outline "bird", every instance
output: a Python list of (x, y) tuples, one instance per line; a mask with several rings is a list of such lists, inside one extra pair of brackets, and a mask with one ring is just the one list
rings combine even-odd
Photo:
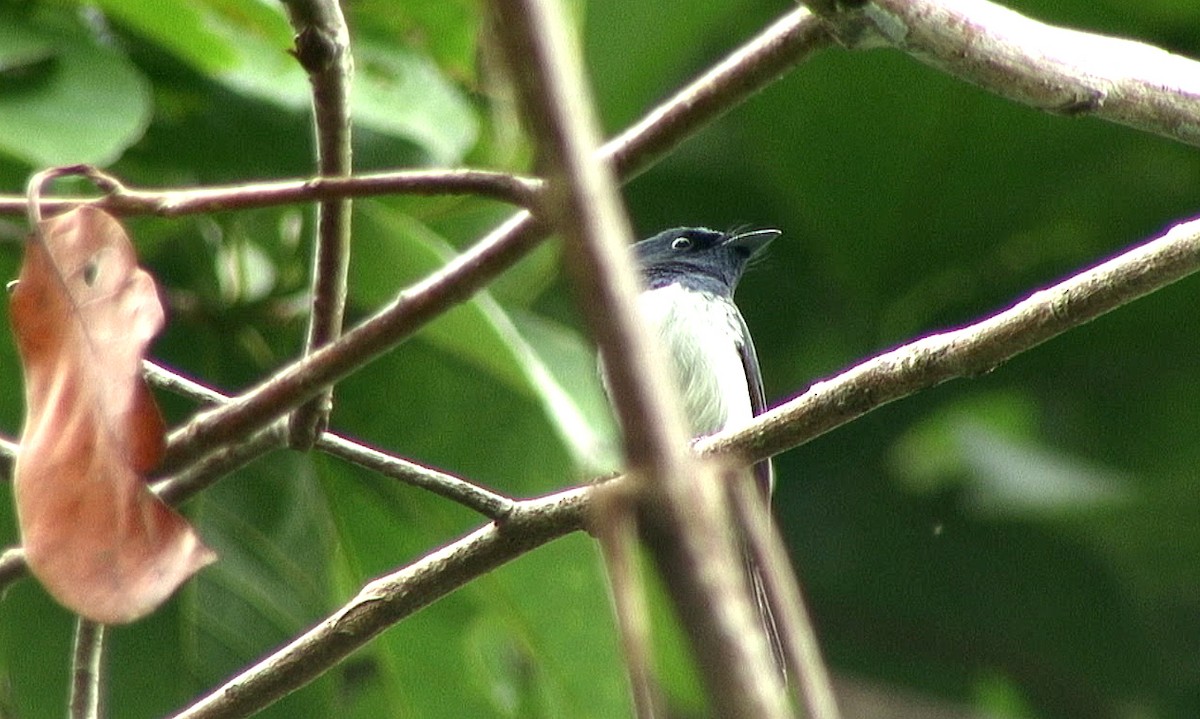
[[(671, 228), (634, 244), (632, 250), (644, 285), (636, 300), (639, 314), (666, 348), (680, 392), (692, 437), (699, 438), (744, 425), (766, 409), (762, 377), (757, 354), (745, 319), (734, 301), (734, 293), (745, 270), (782, 231), (775, 229), (723, 232), (701, 227)], [(786, 676), (782, 644), (759, 571), (743, 547), (747, 573), (778, 670)], [(774, 485), (774, 468), (769, 458), (754, 464), (753, 472), (765, 502), (769, 504)]]

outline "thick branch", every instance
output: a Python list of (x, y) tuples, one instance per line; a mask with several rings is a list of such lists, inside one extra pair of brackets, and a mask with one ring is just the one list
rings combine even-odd
[(1176, 225), (1163, 235), (1034, 294), (1006, 310), (977, 323), (956, 330), (930, 335), (861, 363), (831, 379), (815, 383), (805, 393), (759, 416), (752, 424), (739, 431), (726, 433), (698, 442), (697, 449), (703, 453), (738, 453), (746, 462), (763, 459), (806, 442), (887, 403), (952, 379), (987, 374), (1005, 361), (1071, 329), (1200, 270), (1200, 218)]
[[(633, 236), (610, 170), (597, 155), (600, 137), (580, 58), (574, 50), (557, 0), (519, 0), (493, 3), (500, 36), (519, 87), (524, 116), (549, 175), (543, 206), (546, 218), (565, 239), (565, 255), (580, 309), (602, 354), (632, 479), (641, 485), (632, 496), (636, 503), (608, 502), (600, 504), (609, 511), (593, 518), (607, 542), (605, 556), (622, 604), (638, 604), (640, 587), (629, 574), (630, 563), (620, 561), (620, 537), (609, 531), (632, 525), (626, 512), (641, 509), (662, 541), (648, 544), (663, 571), (701, 667), (712, 703), (721, 717), (786, 717), (787, 707), (782, 687), (770, 670), (765, 635), (755, 636), (748, 588), (740, 573), (732, 533), (722, 494), (710, 490), (715, 476), (701, 467), (688, 448), (682, 405), (664, 352), (640, 320), (636, 304), (639, 282), (627, 252)], [(645, 632), (622, 620), (623, 639), (639, 705), (647, 710), (650, 704), (645, 647), (638, 644)]]
[(891, 46), (907, 52), (923, 62), (1017, 102), (1051, 112), (1072, 115), (1085, 114), (1200, 146), (1200, 63), (1140, 42), (1103, 36), (1041, 23), (986, 0), (876, 0), (852, 3), (824, 1), (806, 3), (825, 18), (840, 41), (851, 47)]
[[(742, 572), (725, 495), (715, 486), (719, 475), (696, 460), (689, 450), (681, 400), (662, 346), (656, 343), (639, 317), (636, 298), (640, 285), (627, 249), (633, 238), (609, 168), (598, 155), (600, 136), (580, 57), (574, 48), (558, 0), (506, 0), (492, 3), (513, 76), (517, 78), (525, 117), (549, 172), (544, 204), (545, 216), (565, 238), (565, 253), (579, 305), (603, 357), (608, 383), (622, 431), (627, 464), (636, 485), (634, 507), (650, 535), (662, 540), (647, 543), (663, 575), (695, 653), (713, 705), (719, 717), (787, 717), (790, 713), (780, 676), (772, 671), (766, 635), (754, 620), (749, 587)], [(609, 502), (610, 515), (593, 517), (596, 523), (626, 524), (625, 503)], [(630, 633), (622, 645), (632, 649), (636, 636)], [(644, 658), (630, 654), (631, 667)], [(625, 570), (621, 563), (609, 565), (613, 571)]]

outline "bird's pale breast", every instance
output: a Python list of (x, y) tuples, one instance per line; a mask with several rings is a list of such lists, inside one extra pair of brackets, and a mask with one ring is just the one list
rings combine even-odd
[(739, 349), (743, 340), (735, 306), (730, 300), (673, 284), (641, 293), (639, 300), (641, 314), (671, 353), (693, 436), (711, 435), (727, 426), (746, 423), (752, 416), (749, 390)]

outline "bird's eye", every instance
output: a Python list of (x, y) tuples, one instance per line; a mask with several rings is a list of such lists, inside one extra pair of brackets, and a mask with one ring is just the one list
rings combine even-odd
[(678, 237), (672, 241), (671, 248), (675, 250), (684, 251), (690, 249), (694, 243), (689, 237)]

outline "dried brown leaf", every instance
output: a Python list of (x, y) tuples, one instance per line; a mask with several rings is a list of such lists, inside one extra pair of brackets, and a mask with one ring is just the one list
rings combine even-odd
[(134, 250), (120, 223), (97, 208), (81, 207), (39, 223), (39, 237), (28, 241), (18, 283), (11, 296), (12, 322), (25, 375), (26, 419), (14, 472), (17, 515), (30, 570), (59, 602), (91, 620), (108, 623), (135, 621), (157, 607), (188, 577), (215, 558), (185, 520), (151, 493), (144, 479), (161, 459), (164, 447), (164, 423), (141, 374), (141, 363), (150, 340), (163, 327), (164, 315), (152, 277), (137, 266)]

